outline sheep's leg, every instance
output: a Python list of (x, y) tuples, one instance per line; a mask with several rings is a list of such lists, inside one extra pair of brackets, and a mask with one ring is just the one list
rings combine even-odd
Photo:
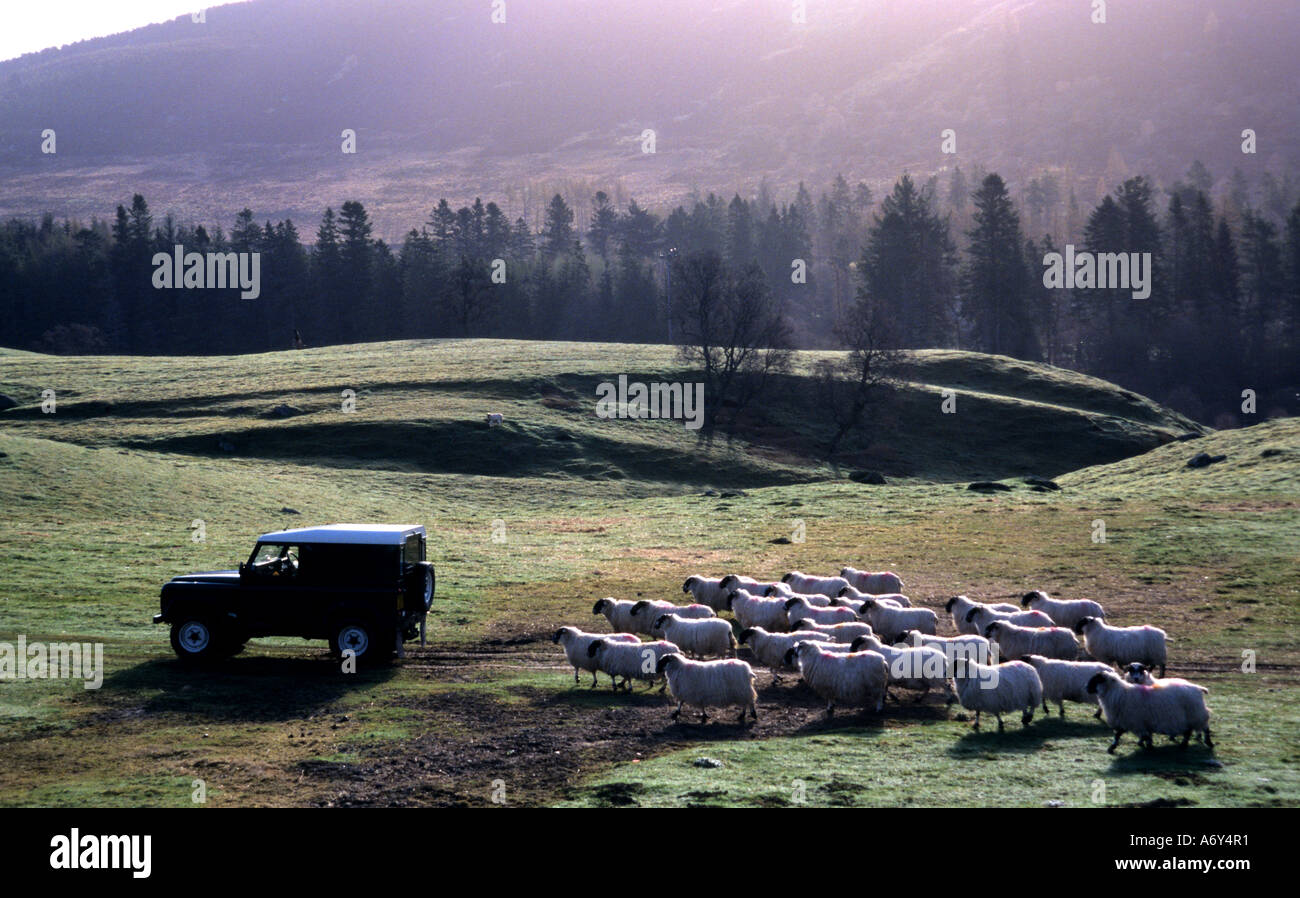
[(978, 730), (980, 729), (980, 716), (981, 712), (977, 710), (975, 716), (974, 724), (973, 725), (973, 729)]
[[(1065, 709), (1064, 700), (1060, 700), (1058, 703), (1059, 707), (1060, 716), (1063, 720), (1065, 717)], [(1048, 716), (1049, 712), (1048, 713), (1045, 708), (1045, 716)]]
[(592, 673), (593, 681), (590, 688), (595, 688), (597, 685), (597, 674), (593, 671)]
[(580, 685), (579, 672), (579, 668), (575, 666), (574, 669), (574, 679), (575, 685)]
[(752, 716), (753, 720), (757, 721), (758, 717), (757, 718), (756, 707), (752, 702), (749, 706), (749, 711)]
[(700, 715), (700, 723), (702, 724), (708, 722), (708, 717), (706, 708), (701, 708)]
[(1102, 710), (1100, 706), (1099, 706), (1094, 714), (1094, 718), (1100, 720), (1102, 717)]
[(1180, 749), (1185, 749), (1188, 747), (1192, 733), (1192, 729), (1188, 729), (1183, 735), (1182, 741), (1180, 745)]
[(1205, 745), (1209, 748), (1213, 748), (1213, 743), (1211, 740), (1211, 733), (1209, 727), (1206, 727), (1204, 731), (1204, 741)]
[(918, 697), (914, 700), (914, 704), (920, 703), (927, 697), (930, 687), (928, 684), (926, 684)]
[(1004, 723), (1001, 717), (1000, 712), (995, 712), (995, 716), (997, 720), (998, 728), (999, 733), (1004, 731)]
[(671, 714), (671, 719), (675, 720), (679, 719), (682, 708), (682, 704), (680, 701), (677, 707)]
[(829, 701), (826, 710), (826, 714), (827, 718), (832, 718), (834, 714), (834, 703)]
[(1045, 697), (1043, 700), (1043, 711), (1045, 715), (1050, 715), (1050, 711), (1047, 699)]
[(1022, 713), (1022, 726), (1028, 726), (1033, 719), (1034, 715), (1035, 707), (1036, 706), (1032, 705)]
[(742, 726), (745, 724), (748, 708), (743, 706), (742, 705), (737, 723)]
[(1124, 729), (1115, 729), (1113, 742), (1111, 744), (1108, 748), (1108, 753), (1115, 753), (1117, 747), (1124, 732)]
[(1165, 678), (1166, 665), (1162, 663), (1160, 666), (1160, 678)]

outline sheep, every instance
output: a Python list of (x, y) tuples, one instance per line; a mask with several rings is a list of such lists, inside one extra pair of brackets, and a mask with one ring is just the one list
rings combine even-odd
[(552, 638), (553, 643), (562, 645), (568, 661), (574, 668), (575, 685), (579, 684), (579, 670), (589, 671), (593, 678), (592, 687), (597, 686), (596, 661), (587, 652), (592, 640), (605, 638), (615, 641), (637, 643), (641, 642), (636, 635), (627, 633), (605, 634), (588, 633), (570, 625), (556, 630)]
[(922, 690), (915, 702), (922, 702), (931, 688), (938, 688), (952, 696), (948, 681), (950, 674), (950, 664), (946, 655), (941, 649), (926, 647), (900, 647), (887, 646), (874, 636), (863, 636), (855, 639), (850, 646), (853, 652), (872, 651), (882, 655), (888, 664), (890, 682), (905, 688)]
[(935, 635), (937, 628), (937, 616), (934, 611), (924, 608), (900, 608), (880, 602), (874, 599), (864, 600), (863, 608), (860, 613), (873, 628), (885, 644), (895, 643), (899, 634), (906, 630), (916, 630), (927, 635)]
[(968, 615), (972, 608), (981, 607), (1006, 613), (1015, 613), (1020, 610), (1015, 606), (1007, 603), (984, 604), (970, 599), (962, 594), (951, 598), (945, 603), (945, 611), (950, 612), (955, 629), (960, 634), (979, 635), (981, 631), (977, 625), (968, 621)]
[(1214, 748), (1209, 723), (1210, 713), (1205, 704), (1205, 689), (1186, 681), (1160, 681), (1150, 686), (1134, 684), (1126, 681), (1111, 669), (1093, 675), (1087, 685), (1087, 691), (1097, 696), (1107, 724), (1114, 731), (1114, 738), (1107, 751), (1114, 753), (1123, 734), (1129, 730), (1139, 737), (1139, 745), (1153, 748), (1153, 734), (1183, 735), (1182, 748), (1187, 746), (1193, 732), (1200, 732), (1207, 748)]
[(979, 729), (981, 712), (995, 713), (999, 731), (1005, 729), (1001, 715), (1017, 710), (1022, 711), (1022, 725), (1028, 726), (1038, 705), (1042, 702), (1043, 690), (1041, 680), (1033, 667), (1022, 661), (1011, 661), (993, 665), (986, 665), (960, 658), (953, 663), (953, 680), (959, 703), (966, 709), (975, 711), (974, 729)]
[[(635, 679), (648, 681), (647, 691), (660, 676), (655, 669), (659, 659), (666, 654), (679, 652), (679, 648), (671, 642), (659, 641), (635, 644), (604, 637), (591, 641), (588, 647), (588, 656), (596, 661), (597, 669), (609, 675), (613, 681), (612, 686), (615, 690), (622, 689), (630, 692), (630, 682)], [(620, 677), (623, 681), (622, 685), (617, 682)]]
[(844, 577), (831, 577), (827, 578), (807, 575), (797, 571), (792, 571), (785, 574), (781, 579), (797, 592), (810, 593), (819, 593), (828, 597), (835, 597), (843, 587), (851, 585)]
[(994, 651), (988, 639), (976, 634), (967, 634), (950, 637), (944, 637), (929, 635), (913, 630), (904, 630), (898, 634), (894, 644), (909, 644), (913, 646), (926, 646), (943, 650), (950, 662), (958, 657), (965, 657), (985, 664), (990, 663), (994, 656)]
[(698, 604), (678, 606), (666, 601), (639, 600), (633, 606), (630, 613), (633, 623), (632, 632), (653, 636), (653, 622), (660, 614), (671, 613), (686, 619), (716, 619), (713, 609), (706, 605)]
[(1162, 678), (1166, 667), (1166, 647), (1167, 633), (1155, 626), (1113, 627), (1098, 618), (1087, 616), (1078, 621), (1074, 628), (1075, 632), (1083, 636), (1085, 648), (1092, 657), (1104, 663), (1121, 665), (1137, 662), (1149, 667), (1159, 666)]
[(700, 708), (701, 723), (707, 721), (707, 709), (737, 706), (741, 707), (738, 723), (744, 725), (747, 711), (757, 721), (756, 704), (757, 695), (754, 686), (756, 675), (748, 663), (737, 660), (691, 661), (679, 653), (670, 653), (660, 658), (656, 667), (656, 673), (666, 675), (669, 692), (679, 703), (671, 716), (673, 720), (679, 719), (682, 708), (686, 704)]
[[(1088, 692), (1087, 684), (1095, 674), (1111, 670), (1109, 666), (1098, 662), (1069, 661), (1049, 658), (1036, 654), (1028, 654), (1021, 659), (1034, 667), (1039, 675), (1043, 690), (1043, 712), (1050, 717), (1049, 702), (1057, 702), (1059, 709), (1060, 717), (1065, 718), (1064, 701), (1098, 705), (1097, 696)], [(1101, 710), (1099, 705), (1093, 717), (1101, 718)]]
[(785, 600), (784, 607), (787, 614), (788, 622), (791, 627), (796, 626), (801, 620), (811, 620), (817, 623), (828, 624), (857, 621), (857, 614), (850, 608), (816, 607), (800, 596), (796, 596)]
[(985, 635), (989, 625), (995, 622), (1007, 622), (1021, 627), (1044, 628), (1054, 627), (1055, 623), (1047, 615), (1037, 611), (1025, 611), (1003, 612), (994, 610), (984, 606), (978, 606), (968, 611), (965, 619), (967, 624), (973, 624), (976, 628), (975, 632)]
[[(1155, 678), (1147, 667), (1139, 663), (1131, 663), (1121, 668), (1121, 674), (1126, 681), (1140, 685), (1149, 686), (1159, 685), (1164, 686), (1176, 685), (1197, 690), (1204, 694), (1208, 694), (1208, 688), (1180, 678)], [(1103, 669), (1110, 669), (1105, 665), (1098, 665)]]
[(1018, 626), (1004, 621), (994, 621), (988, 625), (984, 635), (992, 642), (997, 643), (1000, 655), (1008, 660), (1018, 660), (1031, 653), (1063, 660), (1073, 660), (1078, 657), (1078, 642), (1071, 630), (1061, 627), (1050, 627), (1038, 628)]
[(1105, 618), (1104, 608), (1098, 603), (1091, 600), (1060, 600), (1052, 599), (1044, 592), (1039, 589), (1024, 594), (1021, 604), (1023, 608), (1030, 608), (1047, 614), (1057, 626), (1072, 628), (1082, 617), (1089, 616), (1097, 618)]
[(907, 596), (897, 592), (893, 592), (874, 594), (858, 590), (851, 585), (840, 590), (836, 597), (859, 603), (869, 598), (875, 598), (881, 600), (886, 600), (902, 607), (911, 607), (912, 603)]
[(485, 415), (485, 422), (490, 427), (500, 426), (504, 422), (504, 417), (502, 413), (489, 413)]
[(744, 589), (756, 595), (760, 595), (769, 587), (775, 585), (775, 581), (761, 581), (745, 576), (733, 574), (722, 577), (719, 586), (729, 594), (738, 589)]
[(816, 694), (827, 701), (826, 716), (833, 716), (836, 704), (878, 712), (882, 710), (888, 681), (888, 665), (883, 656), (872, 651), (843, 654), (828, 650), (824, 644), (813, 641), (802, 641), (787, 651), (787, 664), (797, 664), (803, 678)]
[(660, 636), (679, 646), (684, 653), (695, 657), (734, 655), (737, 646), (731, 623), (721, 619), (688, 619), (675, 614), (661, 614), (654, 621), (651, 635)]
[(603, 615), (609, 622), (615, 632), (639, 632), (637, 628), (637, 622), (632, 615), (632, 609), (637, 603), (630, 600), (619, 600), (608, 596), (597, 601), (593, 606), (592, 613)]
[(832, 624), (821, 624), (809, 619), (803, 619), (793, 628), (793, 632), (812, 632), (820, 634), (835, 642), (849, 644), (857, 637), (862, 636), (875, 635), (872, 627), (867, 623), (859, 621), (851, 621)]
[(804, 641), (832, 642), (832, 637), (824, 633), (813, 630), (785, 633), (771, 633), (760, 627), (751, 627), (742, 631), (738, 640), (749, 647), (758, 661), (773, 670), (773, 685), (780, 685), (779, 672), (789, 667), (784, 659), (788, 650), (798, 643)]
[(730, 590), (722, 586), (722, 578), (707, 578), (696, 575), (692, 575), (685, 580), (682, 587), (682, 592), (691, 594), (697, 603), (706, 605), (716, 612), (726, 611), (726, 600)]
[(899, 576), (892, 572), (872, 572), (862, 571), (846, 566), (841, 569), (840, 576), (847, 580), (850, 585), (864, 593), (881, 594), (901, 593), (903, 582)]
[(787, 585), (782, 583), (769, 586), (762, 594), (767, 597), (779, 597), (783, 599), (788, 599), (797, 597), (804, 599), (807, 603), (816, 607), (828, 607), (833, 604), (833, 599), (820, 594), (810, 593), (797, 593), (790, 589)]
[(754, 595), (746, 590), (742, 589), (731, 593), (728, 599), (728, 607), (742, 628), (761, 627), (772, 632), (788, 632), (789, 623), (785, 608), (785, 601), (779, 598), (770, 599)]

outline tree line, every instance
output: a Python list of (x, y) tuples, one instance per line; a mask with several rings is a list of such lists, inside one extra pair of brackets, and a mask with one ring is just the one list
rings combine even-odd
[[(775, 350), (811, 346), (850, 348), (858, 365), (900, 348), (956, 347), (1045, 361), (1114, 380), (1208, 422), (1237, 410), (1241, 389), (1253, 389), (1263, 406), (1295, 410), (1295, 385), (1300, 383), (1300, 203), (1286, 212), (1281, 200), (1295, 185), (1275, 181), (1261, 208), (1253, 207), (1235, 177), (1223, 200), (1211, 200), (1209, 174), (1196, 165), (1161, 197), (1146, 177), (1127, 178), (1085, 216), (1051, 173), (1030, 180), (1018, 204), (999, 174), (953, 169), (943, 192), (937, 175), (920, 184), (905, 174), (878, 203), (867, 185), (836, 177), (816, 201), (802, 183), (788, 202), (778, 202), (764, 186), (751, 198), (698, 196), (662, 217), (632, 201), (622, 208), (597, 191), (580, 234), (572, 207), (557, 193), (537, 230), (481, 198), (456, 210), (444, 199), (395, 247), (375, 237), (368, 211), (356, 200), (325, 210), (308, 246), (293, 220), (259, 222), (248, 208), (238, 213), (230, 231), (155, 218), (140, 194), (107, 221), (10, 220), (0, 226), (0, 309), (5, 345), (61, 353), (191, 354), (256, 352), (308, 345), (409, 338), (484, 336), (693, 344), (687, 355), (721, 378), (735, 377), (699, 343), (718, 339), (713, 330), (727, 325)], [(155, 290), (152, 259), (179, 244), (196, 253), (260, 252), (261, 297), (240, 301), (237, 290)], [(1091, 253), (1150, 253), (1151, 295), (1139, 300), (1123, 288), (1060, 289), (1044, 286), (1044, 261), (1067, 243)], [(754, 353), (739, 364), (779, 369), (780, 353)]]

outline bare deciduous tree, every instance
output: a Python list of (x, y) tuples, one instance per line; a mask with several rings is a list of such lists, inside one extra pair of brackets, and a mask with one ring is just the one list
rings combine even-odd
[[(733, 433), (740, 413), (765, 391), (773, 375), (787, 371), (791, 361), (787, 323), (773, 300), (763, 272), (757, 265), (750, 265), (737, 274), (730, 271), (716, 252), (691, 253), (673, 262), (672, 314), (681, 358), (702, 368), (706, 393), (704, 429), (711, 431), (720, 425)], [(724, 422), (721, 416), (723, 407), (729, 410)]]

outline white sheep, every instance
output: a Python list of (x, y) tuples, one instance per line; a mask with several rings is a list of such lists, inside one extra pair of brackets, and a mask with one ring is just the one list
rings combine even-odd
[(797, 664), (804, 680), (816, 694), (827, 701), (826, 715), (833, 716), (836, 704), (878, 712), (882, 710), (888, 681), (888, 665), (883, 656), (876, 652), (838, 653), (819, 642), (804, 641), (793, 647), (787, 652), (787, 664)]
[[(597, 669), (611, 676), (613, 689), (630, 691), (631, 680), (643, 680), (649, 683), (648, 690), (659, 677), (656, 668), (659, 659), (666, 654), (679, 652), (679, 648), (671, 642), (659, 641), (634, 644), (609, 638), (602, 638), (591, 641), (588, 647), (588, 655), (596, 661)], [(623, 684), (617, 683), (621, 677)]]
[(1008, 660), (1019, 660), (1030, 654), (1065, 660), (1075, 660), (1078, 656), (1078, 642), (1071, 630), (1061, 627), (1023, 627), (1004, 621), (994, 621), (988, 625), (984, 634), (992, 643), (996, 643), (1001, 657)]
[(957, 659), (953, 665), (953, 680), (958, 699), (963, 708), (975, 711), (974, 729), (979, 729), (981, 713), (994, 713), (998, 721), (999, 732), (1004, 729), (1001, 714), (1018, 710), (1022, 712), (1022, 724), (1026, 726), (1031, 722), (1035, 711), (1042, 700), (1043, 688), (1037, 673), (1031, 665), (1021, 661), (1011, 661), (993, 665), (985, 665), (965, 659)]
[(840, 571), (840, 576), (847, 580), (850, 585), (865, 593), (872, 594), (882, 594), (901, 593), (903, 582), (897, 574), (888, 571), (876, 572), (861, 571), (847, 566)]
[(888, 645), (896, 642), (899, 634), (907, 630), (915, 630), (928, 635), (935, 635), (937, 630), (937, 616), (934, 611), (926, 608), (901, 608), (869, 599), (864, 601), (861, 614), (872, 627), (881, 640)]
[(1166, 667), (1166, 650), (1167, 634), (1162, 629), (1152, 626), (1112, 627), (1099, 618), (1083, 617), (1074, 627), (1075, 632), (1083, 636), (1085, 648), (1091, 656), (1102, 663), (1121, 665), (1138, 662), (1149, 667), (1159, 666), (1162, 678)]
[(653, 623), (660, 614), (671, 613), (686, 619), (715, 619), (716, 615), (711, 607), (701, 604), (695, 604), (684, 606), (678, 606), (666, 601), (658, 600), (639, 600), (633, 606), (630, 613), (633, 621), (632, 632), (653, 636)]
[[(1155, 678), (1148, 667), (1139, 663), (1131, 663), (1121, 668), (1121, 675), (1128, 682), (1146, 686), (1153, 686), (1159, 684), (1163, 686), (1177, 685), (1197, 690), (1204, 694), (1208, 694), (1208, 688), (1180, 678)], [(1108, 666), (1098, 664), (1104, 670), (1109, 670)]]
[(859, 603), (869, 598), (874, 598), (880, 600), (886, 600), (902, 607), (911, 607), (912, 603), (907, 595), (897, 592), (891, 592), (875, 594), (859, 590), (851, 586), (847, 586), (838, 593), (838, 598), (854, 601)]
[(485, 415), (485, 421), (488, 425), (490, 427), (500, 426), (504, 421), (504, 417), (502, 413), (489, 413)]
[[(1036, 654), (1028, 654), (1022, 659), (1036, 669), (1042, 683), (1044, 713), (1050, 716), (1049, 701), (1058, 703), (1060, 717), (1065, 718), (1064, 701), (1069, 701), (1087, 704), (1098, 705), (1096, 695), (1088, 692), (1087, 684), (1095, 674), (1111, 670), (1108, 666), (1099, 662), (1071, 661), (1049, 658)], [(1100, 718), (1101, 712), (1099, 705), (1094, 717)]]
[(955, 628), (959, 634), (979, 635), (982, 631), (975, 623), (968, 621), (969, 612), (974, 608), (981, 607), (1006, 613), (1015, 613), (1019, 611), (1017, 607), (1008, 603), (995, 603), (989, 604), (977, 602), (963, 595), (951, 597), (945, 604), (945, 611), (951, 614), (952, 620)]
[(790, 627), (797, 626), (801, 620), (810, 620), (822, 624), (828, 624), (857, 621), (857, 615), (853, 609), (844, 607), (816, 607), (799, 595), (785, 600), (784, 606)]
[(748, 663), (737, 660), (692, 661), (677, 653), (669, 653), (658, 660), (657, 672), (666, 675), (669, 692), (679, 702), (671, 717), (677, 721), (684, 705), (700, 708), (701, 722), (707, 721), (707, 709), (739, 706), (741, 710), (738, 723), (744, 725), (747, 711), (757, 721), (756, 704), (757, 695), (754, 686), (756, 675)]
[(716, 612), (726, 611), (726, 600), (730, 590), (722, 586), (722, 578), (708, 578), (696, 575), (692, 575), (685, 580), (682, 587), (682, 592), (691, 594), (697, 603), (706, 605)]
[(761, 581), (742, 575), (730, 574), (723, 577), (720, 581), (720, 586), (728, 595), (738, 589), (744, 589), (755, 595), (761, 595), (770, 586), (775, 585), (775, 581)]
[(748, 590), (740, 589), (731, 593), (728, 599), (728, 607), (732, 612), (736, 620), (742, 628), (761, 627), (771, 632), (785, 632), (789, 630), (789, 623), (785, 608), (785, 600), (778, 598), (766, 598), (751, 594)]
[(609, 622), (614, 632), (638, 632), (636, 619), (632, 616), (632, 609), (638, 603), (630, 600), (619, 600), (612, 597), (606, 597), (596, 601), (592, 610), (593, 614), (603, 615)]
[(813, 630), (805, 630), (788, 633), (772, 633), (760, 627), (752, 627), (742, 631), (739, 637), (739, 642), (749, 647), (757, 660), (773, 671), (773, 685), (779, 685), (779, 672), (789, 668), (785, 660), (786, 652), (800, 642), (804, 641), (833, 642), (832, 637), (824, 633)]
[(943, 650), (950, 663), (960, 656), (985, 664), (994, 663), (994, 651), (988, 639), (976, 634), (965, 634), (949, 637), (930, 635), (913, 630), (905, 630), (898, 634), (894, 644), (908, 644), (914, 646), (926, 646)]
[(849, 621), (833, 624), (821, 624), (808, 619), (803, 619), (792, 629), (796, 632), (815, 632), (826, 636), (834, 642), (849, 644), (856, 638), (860, 636), (874, 635), (874, 631), (868, 623), (861, 621)]
[(920, 694), (915, 701), (922, 702), (931, 688), (937, 688), (947, 694), (953, 694), (948, 682), (951, 674), (951, 666), (944, 651), (926, 646), (912, 647), (887, 646), (874, 636), (863, 636), (855, 639), (851, 645), (852, 652), (872, 651), (882, 655), (888, 664), (890, 682), (904, 688), (920, 690)]
[(1054, 627), (1055, 623), (1047, 615), (1037, 611), (1017, 611), (1009, 612), (999, 611), (983, 606), (979, 606), (968, 611), (966, 617), (966, 623), (974, 625), (977, 633), (985, 635), (989, 625), (995, 622), (1005, 622), (1024, 627)]
[(798, 593), (819, 593), (828, 597), (834, 597), (846, 586), (851, 585), (844, 577), (820, 577), (804, 574), (798, 571), (790, 571), (780, 579)]
[(589, 655), (588, 649), (592, 641), (603, 638), (623, 642), (640, 643), (639, 639), (636, 635), (628, 633), (602, 634), (588, 633), (570, 625), (557, 629), (553, 636), (552, 642), (563, 646), (567, 660), (574, 668), (575, 685), (579, 683), (579, 670), (589, 671), (593, 678), (592, 687), (597, 686), (597, 664), (595, 659)]
[(672, 613), (662, 614), (655, 619), (651, 635), (660, 636), (679, 646), (685, 654), (699, 657), (735, 655), (736, 643), (731, 623), (722, 619), (689, 619)]
[(1105, 618), (1104, 608), (1097, 602), (1090, 600), (1059, 600), (1050, 598), (1046, 593), (1040, 590), (1035, 590), (1024, 594), (1021, 603), (1022, 607), (1042, 612), (1050, 617), (1056, 625), (1073, 629), (1080, 619), (1086, 616)]
[(803, 599), (811, 605), (818, 607), (828, 607), (833, 604), (833, 600), (826, 596), (815, 593), (796, 593), (787, 584), (779, 583), (770, 586), (762, 593), (766, 597), (777, 597), (788, 599), (797, 597)]
[(1132, 732), (1139, 737), (1139, 744), (1149, 748), (1153, 747), (1153, 734), (1183, 735), (1182, 747), (1186, 747), (1193, 732), (1200, 732), (1207, 747), (1213, 748), (1209, 723), (1210, 713), (1205, 703), (1205, 689), (1187, 681), (1161, 680), (1150, 686), (1134, 684), (1126, 681), (1110, 669), (1092, 676), (1086, 690), (1097, 695), (1107, 724), (1112, 728), (1115, 736), (1107, 752), (1114, 753), (1124, 732)]

